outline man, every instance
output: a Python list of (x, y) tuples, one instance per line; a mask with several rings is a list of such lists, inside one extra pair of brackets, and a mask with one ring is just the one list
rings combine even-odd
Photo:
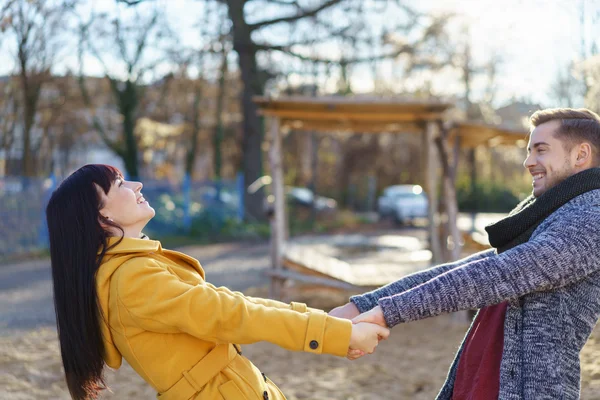
[[(438, 399), (579, 399), (580, 373), (579, 354), (600, 315), (600, 167), (600, 116), (586, 109), (547, 109), (532, 114), (527, 157), (524, 164), (533, 178), (533, 194), (517, 206), (506, 218), (486, 228), (493, 248), (453, 263), (441, 265), (406, 277), (372, 292), (352, 297), (349, 303), (333, 310), (330, 314), (359, 321), (375, 322), (391, 328), (397, 324), (462, 310), (480, 308), (454, 360)], [(355, 358), (363, 354), (353, 353), (348, 357)]]

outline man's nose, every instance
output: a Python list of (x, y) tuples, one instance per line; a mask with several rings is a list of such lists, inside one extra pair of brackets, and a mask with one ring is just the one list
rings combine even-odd
[(526, 158), (523, 163), (523, 165), (525, 168), (529, 168), (535, 165), (535, 159), (530, 153)]

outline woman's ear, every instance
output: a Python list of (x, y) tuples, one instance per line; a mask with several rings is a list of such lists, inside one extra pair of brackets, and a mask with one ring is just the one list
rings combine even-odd
[(111, 223), (114, 221), (112, 219), (108, 217), (101, 214), (99, 214), (99, 222), (102, 228), (106, 230), (110, 229), (111, 227)]

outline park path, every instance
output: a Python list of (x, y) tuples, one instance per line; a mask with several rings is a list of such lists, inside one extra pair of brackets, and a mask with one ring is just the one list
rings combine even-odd
[[(49, 259), (39, 259), (7, 265), (0, 265), (0, 335), (19, 330), (27, 330), (39, 327), (55, 325), (55, 318), (53, 306), (52, 281)], [(190, 246), (178, 249), (198, 259), (205, 269), (208, 281), (218, 286), (224, 285), (234, 290), (244, 290), (250, 287), (263, 286), (267, 281), (267, 277), (262, 272), (269, 266), (268, 249), (268, 242), (258, 242), (252, 243), (243, 242), (239, 243), (229, 243), (201, 246)]]

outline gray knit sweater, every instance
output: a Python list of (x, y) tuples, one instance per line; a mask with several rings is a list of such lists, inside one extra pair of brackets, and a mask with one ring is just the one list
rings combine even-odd
[[(389, 326), (462, 310), (480, 308), (509, 300), (509, 305), (504, 322), (504, 346), (501, 364), (499, 398), (503, 400), (530, 399), (578, 399), (580, 391), (580, 369), (579, 354), (600, 315), (600, 189), (587, 192), (574, 198), (546, 218), (533, 233), (529, 241), (499, 254), (492, 249), (453, 263), (441, 265), (409, 276), (369, 293), (350, 298), (362, 313), (380, 304)], [(437, 399), (451, 399), (458, 361), (462, 350), (461, 346)]]

